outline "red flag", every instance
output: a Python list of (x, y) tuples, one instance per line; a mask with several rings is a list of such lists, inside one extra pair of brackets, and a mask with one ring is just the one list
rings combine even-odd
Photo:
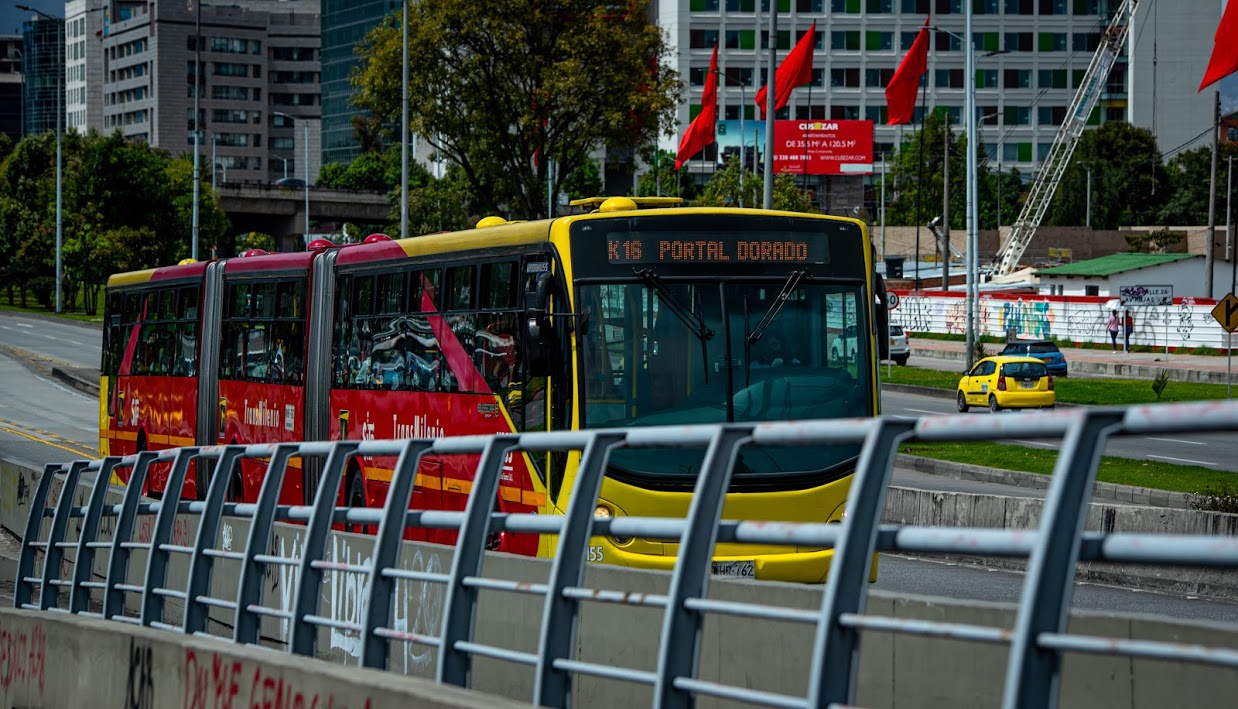
[(928, 27), (929, 19), (926, 18), (925, 25), (919, 31), (911, 48), (894, 74), (885, 90), (888, 107), (888, 116), (887, 125), (896, 125), (910, 123), (913, 119), (916, 100), (921, 78), (927, 70), (928, 40), (929, 36)]
[(1238, 1), (1230, 0), (1226, 5), (1214, 38), (1214, 47), (1207, 70), (1199, 87), (1199, 91), (1227, 76), (1238, 71)]
[[(813, 46), (815, 42), (815, 21), (779, 66), (775, 74), (775, 111), (779, 110), (786, 105), (793, 88), (812, 82)], [(763, 119), (766, 115), (768, 83), (760, 89), (754, 98)]]
[(702, 109), (689, 126), (682, 139), (678, 149), (675, 170), (680, 169), (681, 165), (704, 148), (716, 141), (715, 135), (717, 115), (717, 71), (718, 45), (715, 43), (702, 99)]

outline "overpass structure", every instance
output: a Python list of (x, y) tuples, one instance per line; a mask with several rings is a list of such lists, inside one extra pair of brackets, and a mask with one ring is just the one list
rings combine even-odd
[[(281, 187), (264, 184), (223, 183), (217, 186), (221, 207), (230, 218), (234, 232), (245, 233), (253, 231), (275, 236), (277, 250), (294, 250), (304, 248), (302, 237), (305, 221), (305, 187)], [(309, 215), (311, 224), (348, 222), (363, 225), (385, 224), (389, 221), (391, 210), (387, 195), (380, 192), (322, 188), (310, 186), (309, 191)]]
[[(48, 467), (23, 502), (27, 517), (14, 593), (15, 609), (0, 617), (33, 633), (39, 618), (84, 617), (92, 634), (109, 624), (143, 644), (159, 637), (225, 636), (245, 654), (272, 645), (253, 657), (302, 656), (301, 672), (322, 666), (305, 658), (355, 662), (387, 683), (393, 671), (491, 694), (451, 695), (481, 707), (496, 704), (496, 695), (546, 706), (730, 706), (731, 702), (780, 707), (997, 705), (1008, 707), (1222, 705), (1238, 691), (1238, 628), (1106, 615), (1070, 614), (1074, 569), (1083, 560), (1238, 570), (1238, 525), (1221, 534), (1173, 535), (1114, 533), (1114, 519), (1086, 532), (1089, 495), (1107, 437), (1238, 430), (1238, 402), (1211, 402), (985, 417), (890, 418), (374, 441), (186, 448)], [(960, 441), (1060, 437), (1062, 453), (1033, 530), (922, 527), (879, 524), (898, 445), (906, 441)], [(740, 445), (862, 444), (846, 517), (839, 525), (723, 521), (721, 508)], [(1023, 599), (1017, 608), (868, 593), (867, 584), (876, 550), (1028, 557)], [(609, 453), (617, 447), (706, 449), (690, 512), (685, 519), (593, 517)], [(564, 516), (492, 514), (506, 455), (518, 451), (579, 451), (582, 463)], [(825, 588), (710, 578), (712, 550), (717, 542), (833, 547), (834, 561)], [(476, 455), (475, 484), (464, 512), (408, 511), (418, 462), (422, 455)], [(641, 536), (679, 544), (678, 560), (671, 574), (587, 564), (592, 536)], [(350, 456), (399, 457), (385, 509), (336, 509), (335, 492)], [(269, 458), (270, 469), (256, 505), (226, 502), (227, 475), (212, 475), (203, 500), (182, 500), (180, 488), (195, 467), (229, 471), (244, 458)], [(322, 476), (313, 506), (280, 507), (277, 495), (290, 461), (321, 460)], [(533, 559), (486, 552), (488, 536), (495, 532), (557, 534), (555, 558)], [(200, 661), (192, 646), (166, 668), (171, 697), (192, 696)], [(454, 548), (401, 541), (409, 526), (459, 530)], [(142, 482), (155, 464), (171, 470), (166, 494), (159, 502), (141, 499)], [(29, 682), (0, 685), (0, 699), (25, 706), (47, 706)], [(341, 522), (376, 526), (374, 538), (332, 532)], [(222, 661), (222, 667), (241, 666), (250, 690), (267, 682), (261, 670)], [(98, 483), (127, 468), (132, 478), (124, 490)], [(299, 668), (280, 665), (279, 686)]]

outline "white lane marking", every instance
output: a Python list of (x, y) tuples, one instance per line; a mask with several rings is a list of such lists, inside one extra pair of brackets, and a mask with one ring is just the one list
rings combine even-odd
[(31, 329), (33, 329), (34, 326), (32, 324), (24, 323), (17, 323), (17, 326), (20, 327)]
[(1022, 444), (1052, 448), (1057, 448), (1061, 446), (1057, 443), (1050, 443), (1039, 441), (1035, 441), (1019, 439), (1014, 439), (1014, 442)]
[(918, 409), (914, 408), (906, 408), (905, 410), (907, 411), (932, 415), (942, 415), (942, 412), (938, 411), (934, 411)]
[(1179, 439), (1148, 437), (1147, 440), (1161, 441), (1166, 442), (1187, 444), (1196, 445), (1206, 445), (1206, 442), (1202, 442)]
[(1146, 457), (1185, 463), (1208, 466), (1214, 466), (1218, 464), (1213, 462), (1201, 461), (1171, 457), (1148, 454)]

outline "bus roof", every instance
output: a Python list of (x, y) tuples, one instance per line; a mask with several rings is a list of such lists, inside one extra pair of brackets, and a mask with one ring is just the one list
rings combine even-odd
[(260, 271), (295, 270), (307, 270), (319, 252), (301, 251), (297, 252), (276, 252), (226, 259), (225, 270), (230, 273)]
[(115, 274), (109, 277), (107, 284), (108, 288), (125, 286), (138, 285), (150, 282), (171, 280), (185, 278), (193, 278), (200, 279), (204, 273), (209, 261), (200, 261), (191, 263)]
[(480, 229), (469, 229), (347, 247), (340, 250), (336, 261), (339, 265), (363, 263), (394, 258), (415, 257), (482, 248), (526, 245), (546, 241), (550, 231), (550, 219), (531, 222), (516, 222)]

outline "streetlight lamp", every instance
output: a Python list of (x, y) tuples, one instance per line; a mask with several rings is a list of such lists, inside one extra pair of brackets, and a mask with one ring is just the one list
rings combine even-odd
[[(303, 149), (304, 197), (304, 223), (303, 246), (308, 243), (310, 231), (309, 220), (309, 190), (310, 186), (309, 165), (309, 143), (308, 122), (301, 118), (301, 122), (303, 126)], [(282, 112), (274, 111), (272, 115), (279, 116), (295, 122), (299, 118)], [(285, 160), (284, 165), (285, 177), (287, 177), (287, 164)]]
[[(55, 313), (62, 313), (62, 291), (63, 269), (62, 249), (63, 237), (62, 199), (63, 195), (62, 164), (62, 132), (61, 127), (62, 113), (61, 104), (63, 91), (64, 55), (64, 19), (54, 17), (40, 10), (24, 5), (15, 5), (20, 10), (35, 13), (57, 24), (58, 32), (55, 133), (56, 137), (56, 209), (55, 268)], [(25, 69), (23, 65), (23, 77)]]

